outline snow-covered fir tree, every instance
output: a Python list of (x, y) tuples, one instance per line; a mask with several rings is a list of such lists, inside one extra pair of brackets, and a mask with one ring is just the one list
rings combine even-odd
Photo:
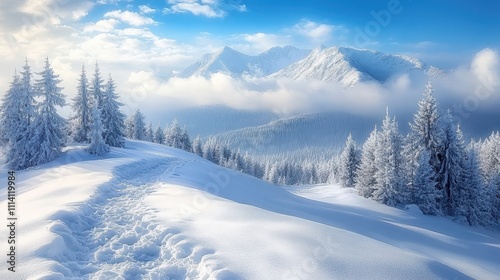
[(340, 159), (340, 177), (339, 175), (340, 182), (343, 187), (354, 187), (356, 180), (356, 173), (359, 163), (359, 153), (357, 149), (355, 141), (353, 139), (351, 134), (349, 134), (344, 148), (341, 154)]
[(133, 139), (134, 135), (134, 115), (130, 115), (125, 121), (125, 136), (131, 139)]
[(32, 156), (37, 147), (29, 146), (29, 142), (33, 134), (34, 136), (32, 123), (36, 116), (35, 105), (35, 96), (36, 92), (34, 88), (31, 69), (26, 58), (26, 61), (20, 74), (19, 87), (14, 91), (17, 105), (11, 107), (11, 109), (17, 108), (19, 112), (12, 112), (12, 117), (16, 125), (15, 129), (9, 137), (7, 149), (7, 161), (10, 167), (15, 170), (29, 168), (31, 163), (30, 163)]
[(495, 175), (497, 176), (492, 176), (488, 182), (487, 180), (487, 183), (485, 191), (486, 196), (489, 197), (490, 201), (490, 205), (492, 210), (491, 213), (493, 219), (492, 221), (497, 224), (500, 224), (500, 175)]
[(464, 172), (464, 153), (465, 145), (460, 130), (457, 129), (454, 123), (450, 111), (443, 117), (443, 134), (442, 143), (441, 164), (439, 172), (437, 174), (438, 179), (437, 182), (441, 187), (440, 189), (442, 193), (441, 209), (445, 215), (455, 216), (460, 203), (461, 188), (463, 187), (463, 182), (460, 174)]
[(89, 91), (93, 98), (97, 103), (100, 110), (102, 109), (104, 100), (104, 95), (105, 89), (104, 81), (101, 75), (97, 61), (95, 64), (95, 68), (91, 83), (89, 87)]
[[(436, 175), (434, 178), (436, 181), (436, 186), (439, 190), (443, 189), (442, 183), (443, 161), (443, 123), (442, 118), (440, 115), (437, 102), (433, 95), (434, 91), (431, 83), (428, 82), (425, 89), (423, 99), (418, 102), (418, 110), (414, 116), (413, 121), (410, 125), (412, 132), (410, 140), (414, 141), (409, 148), (413, 148), (415, 152), (413, 155), (414, 159), (406, 159), (408, 163), (412, 163), (416, 162), (421, 151), (426, 150), (430, 153), (430, 163)], [(407, 165), (408, 168), (412, 168), (412, 166)], [(412, 189), (411, 184), (408, 188)], [(444, 202), (441, 201), (438, 203), (442, 204)]]
[(6, 146), (9, 142), (10, 138), (17, 133), (19, 123), (25, 118), (22, 115), (22, 109), (20, 101), (21, 89), (20, 78), (16, 70), (13, 77), (8, 90), (6, 94), (2, 98), (0, 109), (0, 142), (2, 146)]
[(90, 146), (85, 150), (89, 153), (99, 156), (103, 156), (110, 151), (110, 147), (104, 141), (102, 135), (103, 131), (103, 127), (101, 122), (100, 111), (98, 107), (97, 102), (94, 102), (92, 109), (92, 116), (91, 133), (90, 131), (91, 139)]
[(165, 145), (172, 147), (181, 149), (182, 148), (181, 137), (182, 132), (179, 125), (177, 120), (175, 119), (170, 126), (165, 129)]
[(359, 194), (367, 198), (371, 198), (376, 182), (375, 173), (376, 175), (377, 168), (375, 160), (375, 152), (377, 147), (377, 143), (378, 135), (377, 127), (375, 127), (368, 138), (363, 145), (362, 150), (360, 165), (358, 170), (356, 171), (357, 181), (355, 186), (358, 193)]
[(146, 128), (146, 135), (145, 140), (150, 142), (154, 142), (154, 134), (152, 126), (152, 122), (149, 122)]
[(176, 148), (181, 149), (188, 151), (192, 150), (190, 138), (186, 128), (181, 129), (179, 125), (177, 120), (174, 120), (171, 125), (165, 129), (165, 145)]
[(203, 151), (201, 139), (199, 135), (197, 135), (197, 136), (194, 140), (192, 146), (192, 152), (197, 155), (202, 156), (203, 156)]
[(154, 134), (154, 142), (160, 144), (164, 144), (165, 142), (165, 136), (164, 131), (161, 127), (159, 123), (158, 124)]
[(209, 137), (203, 146), (203, 158), (204, 158), (214, 163), (218, 163), (220, 158), (220, 149), (219, 144), (215, 138), (213, 137)]
[[(430, 157), (430, 152), (426, 149), (421, 146), (419, 146), (414, 133), (410, 132), (405, 138), (404, 136), (402, 153), (403, 163), (403, 176), (405, 179), (406, 188), (408, 189), (409, 203), (413, 203), (416, 201), (415, 194), (416, 190), (415, 189), (414, 183), (417, 178), (417, 170), (420, 166), (419, 162), (420, 162), (421, 153), (426, 152)], [(434, 181), (436, 177), (434, 168), (432, 169), (434, 174), (431, 177)], [(433, 183), (434, 187), (437, 185)]]
[(416, 141), (417, 145), (430, 151), (431, 153), (431, 159), (436, 156), (436, 150), (441, 138), (440, 125), (439, 121), (440, 117), (438, 109), (438, 104), (433, 95), (434, 92), (430, 81), (426, 86), (423, 99), (418, 102), (418, 112), (414, 115), (413, 122), (409, 125), (415, 136), (414, 139)]
[(146, 140), (146, 130), (145, 117), (142, 112), (138, 109), (137, 109), (132, 118), (132, 125), (133, 123), (131, 139), (142, 140)]
[(489, 197), (483, 180), (480, 174), (479, 160), (478, 159), (477, 154), (474, 148), (469, 148), (465, 151), (466, 155), (463, 159), (463, 167), (461, 175), (461, 183), (459, 186), (459, 190), (454, 200), (455, 204), (455, 212), (458, 219), (463, 218), (466, 220), (469, 225), (474, 226), (480, 225), (487, 226), (491, 226), (492, 216), (492, 208), (491, 201)]
[(73, 101), (72, 107), (75, 113), (75, 114), (72, 118), (72, 124), (73, 126), (72, 133), (73, 141), (81, 143), (90, 143), (90, 134), (92, 122), (92, 97), (89, 93), (89, 86), (88, 81), (86, 75), (85, 67), (82, 65), (82, 69), (78, 83), (77, 90), (77, 94)]
[(100, 109), (101, 113), (101, 119), (103, 126), (103, 138), (105, 143), (113, 147), (118, 147), (122, 148), (125, 144), (125, 116), (120, 110), (120, 106), (124, 105), (118, 101), (118, 96), (116, 93), (116, 86), (110, 74), (107, 82), (104, 88), (102, 95), (102, 104)]
[(191, 151), (192, 149), (192, 144), (186, 127), (183, 127), (180, 137), (181, 149), (185, 150), (186, 151)]
[(384, 118), (377, 142), (377, 147), (375, 153), (375, 160), (377, 168), (376, 175), (376, 184), (373, 193), (373, 199), (379, 202), (392, 206), (396, 206), (408, 202), (408, 193), (405, 186), (402, 172), (403, 160), (401, 155), (402, 149), (402, 140), (398, 130), (398, 126), (395, 118), (391, 120), (387, 109), (385, 120)]
[(438, 197), (440, 194), (436, 187), (435, 174), (434, 170), (430, 163), (430, 152), (424, 149), (420, 154), (416, 168), (415, 173), (415, 177), (413, 183), (413, 199), (423, 213), (429, 215), (436, 215), (440, 214), (439, 208), (437, 204), (439, 200)]
[(41, 76), (36, 82), (35, 87), (41, 100), (38, 106), (38, 112), (32, 124), (32, 128), (33, 134), (29, 140), (28, 147), (34, 147), (30, 161), (30, 166), (42, 164), (53, 160), (60, 156), (62, 147), (65, 142), (65, 137), (64, 129), (66, 125), (66, 120), (60, 116), (57, 112), (56, 106), (65, 106), (65, 99), (62, 93), (62, 87), (58, 86), (61, 81), (54, 72), (47, 57), (45, 61), (44, 71), (37, 73)]
[(481, 170), (484, 177), (487, 182), (488, 182), (495, 177), (500, 174), (500, 132), (492, 132), (490, 136), (480, 145), (479, 150), (479, 155)]
[(484, 193), (487, 198), (488, 196), (490, 201), (489, 203), (492, 208), (491, 214), (494, 221), (498, 224), (500, 224), (500, 132), (492, 132), (490, 136), (478, 147), (480, 163), (481, 173), (485, 181), (485, 189)]

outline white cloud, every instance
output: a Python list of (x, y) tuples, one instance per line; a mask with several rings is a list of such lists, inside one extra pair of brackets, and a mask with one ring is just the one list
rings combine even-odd
[(233, 41), (230, 45), (234, 48), (244, 53), (253, 55), (261, 53), (273, 47), (280, 46), (286, 46), (292, 44), (292, 40), (291, 36), (265, 33), (257, 33), (253, 34), (240, 34), (233, 37)]
[(155, 23), (155, 22), (152, 18), (146, 17), (134, 12), (127, 11), (115, 10), (116, 11), (107, 12), (104, 16), (107, 18), (113, 18), (118, 19), (132, 26), (137, 26), (150, 25)]
[(110, 32), (114, 30), (116, 25), (120, 22), (116, 19), (112, 18), (111, 19), (99, 20), (98, 22), (94, 23), (90, 23), (85, 26), (83, 30), (84, 33), (97, 32)]
[(171, 6), (166, 8), (162, 11), (166, 14), (173, 13), (190, 13), (197, 16), (203, 16), (211, 18), (220, 18), (226, 16), (229, 11), (235, 10), (241, 12), (245, 12), (247, 7), (243, 4), (232, 4), (222, 0), (168, 0), (168, 2)]
[(486, 48), (477, 53), (474, 58), (471, 64), (472, 71), (480, 82), (486, 87), (490, 89), (500, 84), (500, 79), (499, 75), (500, 71), (499, 66), (499, 57), (498, 53), (491, 49)]
[(58, 18), (62, 20), (78, 20), (82, 18), (87, 15), (94, 5), (92, 1), (85, 0), (65, 1), (51, 0), (26, 0), (20, 10), (25, 13), (40, 16), (38, 17), (54, 18)]
[(332, 39), (335, 32), (344, 32), (346, 31), (344, 27), (317, 23), (303, 18), (300, 22), (293, 26), (291, 30), (295, 33), (300, 35), (311, 39), (317, 43), (326, 43)]
[(145, 14), (154, 13), (157, 11), (155, 9), (148, 7), (150, 6), (144, 5), (140, 5), (139, 8), (141, 14)]

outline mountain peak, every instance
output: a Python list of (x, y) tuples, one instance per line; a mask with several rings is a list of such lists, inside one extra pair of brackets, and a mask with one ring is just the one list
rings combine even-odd
[(192, 76), (202, 76), (208, 78), (216, 73), (223, 73), (235, 77), (241, 77), (245, 75), (258, 76), (266, 76), (275, 72), (289, 65), (306, 57), (309, 52), (308, 50), (301, 50), (291, 46), (283, 47), (274, 47), (256, 56), (252, 56), (244, 54), (227, 46), (215, 53), (206, 55), (199, 61), (191, 65), (182, 71), (178, 76), (185, 78)]
[(311, 79), (338, 83), (342, 84), (345, 88), (351, 87), (361, 81), (374, 81), (382, 83), (387, 81), (391, 76), (418, 71), (424, 72), (427, 75), (434, 75), (436, 68), (427, 66), (426, 64), (415, 58), (399, 55), (395, 55), (387, 54), (377, 51), (365, 49), (358, 49), (343, 47), (333, 47), (327, 48), (323, 46), (319, 46), (311, 52), (309, 56), (281, 70), (273, 75), (274, 78), (283, 77), (294, 79)]

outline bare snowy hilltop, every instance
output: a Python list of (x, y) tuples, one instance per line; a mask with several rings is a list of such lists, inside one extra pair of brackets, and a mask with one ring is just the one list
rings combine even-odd
[[(458, 224), (444, 217), (424, 216), (415, 205), (401, 211), (358, 196), (353, 189), (330, 185), (291, 187), (278, 187), (247, 175), (218, 166), (191, 153), (157, 144), (127, 140), (125, 149), (114, 148), (102, 158), (84, 152), (85, 145), (69, 145), (58, 160), (16, 173), (19, 224), (23, 227), (18, 233), (17, 270), (15, 274), (4, 269), (0, 271), (0, 279), (367, 279), (499, 279), (500, 236), (498, 232)], [(2, 192), (0, 207), (7, 210), (6, 192)], [(1, 180), (6, 181), (7, 170), (3, 166)], [(0, 231), (1, 236), (9, 235), (5, 226)], [(6, 250), (7, 242), (2, 242), (2, 250)]]

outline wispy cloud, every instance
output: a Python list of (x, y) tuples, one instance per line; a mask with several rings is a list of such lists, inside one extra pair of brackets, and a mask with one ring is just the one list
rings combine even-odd
[(342, 26), (337, 26), (320, 23), (314, 22), (307, 19), (303, 19), (296, 24), (290, 29), (292, 32), (310, 39), (317, 43), (325, 43), (333, 39), (335, 33), (344, 33), (348, 30)]
[(86, 25), (83, 29), (84, 34), (85, 33), (96, 32), (110, 32), (114, 30), (116, 25), (120, 22), (116, 19), (113, 18), (109, 19), (100, 20), (95, 23), (90, 23)]
[(144, 5), (140, 5), (139, 8), (141, 14), (146, 14), (155, 13), (156, 11), (157, 10), (149, 7), (150, 6)]
[(228, 12), (233, 11), (237, 11), (242, 12), (246, 11), (246, 5), (240, 4), (229, 3), (223, 0), (168, 0), (168, 4), (170, 4), (170, 7), (164, 8), (163, 12), (166, 14), (173, 13), (190, 13), (197, 16), (203, 16), (211, 18), (220, 18), (226, 16)]
[(123, 22), (128, 24), (132, 26), (141, 26), (155, 24), (155, 22), (152, 18), (143, 16), (139, 14), (134, 12), (128, 11), (114, 10), (116, 11), (107, 12), (104, 16), (104, 17), (109, 18), (113, 18), (121, 20)]
[(267, 50), (273, 47), (280, 46), (286, 46), (292, 44), (292, 37), (288, 35), (274, 34), (266, 33), (258, 32), (260, 33), (248, 34), (240, 34), (233, 36), (234, 42), (231, 46), (238, 50), (247, 54), (257, 54)]

